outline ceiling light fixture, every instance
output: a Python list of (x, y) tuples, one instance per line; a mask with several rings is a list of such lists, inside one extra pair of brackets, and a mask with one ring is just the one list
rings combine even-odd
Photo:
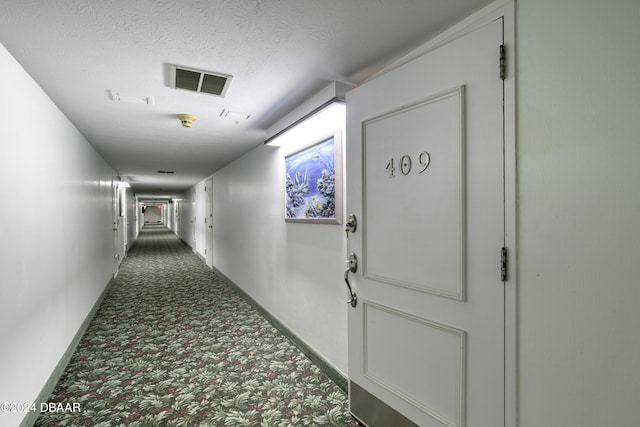
[(297, 141), (303, 141), (322, 137), (334, 132), (339, 127), (344, 128), (345, 112), (344, 94), (352, 87), (344, 83), (333, 82), (327, 86), (278, 122), (269, 129), (264, 144), (275, 146), (291, 145)]
[(197, 119), (196, 116), (189, 114), (177, 114), (177, 116), (180, 120), (183, 127), (185, 127), (190, 128), (193, 122)]

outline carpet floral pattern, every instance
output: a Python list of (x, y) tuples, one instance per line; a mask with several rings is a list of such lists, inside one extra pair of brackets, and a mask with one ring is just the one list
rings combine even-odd
[(81, 412), (42, 413), (36, 421), (35, 426), (225, 426), (356, 426), (348, 412), (345, 394), (285, 337), (230, 288), (179, 240), (163, 226), (147, 225), (122, 265), (121, 270), (55, 388), (49, 402), (67, 404), (80, 403)]

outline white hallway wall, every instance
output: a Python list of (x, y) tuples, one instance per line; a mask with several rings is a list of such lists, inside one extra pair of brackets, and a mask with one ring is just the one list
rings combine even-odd
[[(9, 53), (0, 45), (0, 163), (2, 212), (0, 222), (0, 269), (2, 276), (0, 287), (0, 402), (34, 402), (81, 325), (110, 280), (113, 270), (113, 252), (111, 192), (112, 170)], [(18, 425), (25, 414), (4, 412), (0, 413), (0, 426)]]
[(520, 427), (569, 427), (640, 426), (640, 188), (640, 57), (637, 44), (640, 39), (640, 3), (636, 0), (617, 0), (610, 2), (575, 0), (518, 0), (517, 5), (517, 90), (519, 225), (518, 341)]
[(171, 228), (184, 242), (192, 248), (195, 248), (195, 242), (194, 238), (195, 234), (195, 225), (194, 221), (195, 215), (195, 194), (196, 188), (195, 186), (183, 194), (178, 198), (174, 200), (174, 209), (171, 210), (171, 215), (173, 218), (173, 225)]
[(206, 195), (205, 190), (206, 180), (196, 184), (194, 191), (195, 198), (193, 200), (195, 204), (192, 211), (194, 226), (195, 227), (194, 234), (195, 244), (193, 246), (196, 252), (206, 259), (205, 249), (206, 251), (206, 240), (207, 224), (205, 223), (206, 211)]

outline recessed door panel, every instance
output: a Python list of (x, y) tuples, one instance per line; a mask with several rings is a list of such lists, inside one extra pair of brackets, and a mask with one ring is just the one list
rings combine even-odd
[[(411, 315), (376, 304), (364, 302), (364, 375), (399, 397), (411, 402), (433, 418), (451, 426), (460, 426), (463, 421), (463, 414), (465, 390), (465, 345), (466, 335), (464, 331), (423, 318)], [(405, 370), (405, 366), (415, 366), (414, 370)]]
[[(465, 271), (464, 248), (464, 130), (463, 126), (464, 92), (463, 87), (458, 87), (414, 104), (364, 122), (362, 139), (364, 208), (364, 273), (365, 277), (458, 299), (463, 299)], [(404, 224), (417, 224), (406, 228)]]

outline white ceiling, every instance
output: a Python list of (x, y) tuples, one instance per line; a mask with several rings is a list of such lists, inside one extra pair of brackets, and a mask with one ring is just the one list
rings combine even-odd
[[(418, 45), (488, 4), (489, 0), (93, 0), (0, 0), (0, 40), (113, 168), (129, 181), (137, 195), (178, 194), (263, 142), (267, 128), (306, 98), (333, 80), (356, 84)], [(169, 88), (169, 68), (171, 64), (234, 75), (225, 98)], [(141, 100), (153, 96), (154, 104), (114, 102), (109, 90), (118, 90), (121, 96)], [(177, 113), (188, 113), (199, 117), (190, 129), (180, 127)], [(222, 110), (232, 112), (233, 118), (221, 117)], [(173, 170), (174, 175), (158, 174), (157, 170)]]

